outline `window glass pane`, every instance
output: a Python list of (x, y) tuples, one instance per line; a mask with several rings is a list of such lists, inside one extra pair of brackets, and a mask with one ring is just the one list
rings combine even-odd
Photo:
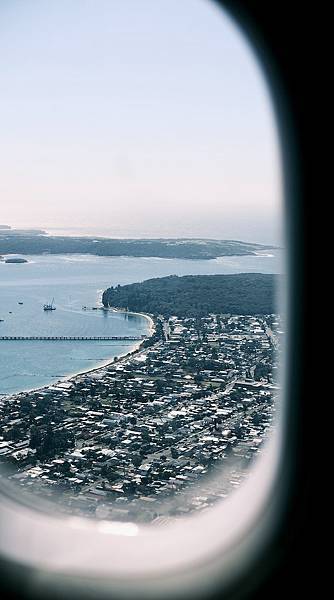
[(38, 2), (3, 3), (0, 9), (0, 127), (1, 195), (0, 256), (0, 459), (3, 484), (18, 497), (62, 512), (94, 518), (164, 525), (184, 515), (196, 514), (231, 496), (248, 476), (254, 462), (265, 450), (274, 428), (281, 383), (282, 346), (285, 327), (283, 310), (284, 246), (280, 161), (275, 119), (265, 79), (248, 43), (230, 18), (207, 0), (114, 0)]

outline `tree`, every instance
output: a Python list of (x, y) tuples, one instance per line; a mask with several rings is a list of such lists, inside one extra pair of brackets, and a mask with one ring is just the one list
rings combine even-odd
[(151, 439), (149, 433), (145, 428), (142, 432), (142, 439), (147, 442), (150, 442)]
[(138, 468), (142, 463), (142, 457), (138, 454), (134, 454), (132, 458), (132, 462), (135, 467)]
[(42, 443), (43, 438), (42, 433), (40, 428), (35, 425), (33, 425), (30, 430), (30, 439), (29, 444), (30, 448), (36, 449), (39, 448)]
[(23, 434), (21, 427), (17, 426), (14, 425), (11, 429), (8, 430), (4, 436), (5, 439), (8, 440), (17, 441), (21, 439)]
[(61, 465), (59, 470), (66, 476), (70, 475), (71, 471), (71, 466), (70, 462), (66, 460), (62, 465)]
[(163, 393), (165, 389), (165, 384), (164, 380), (160, 379), (158, 379), (155, 384), (155, 388), (157, 393)]
[(179, 455), (179, 454), (176, 448), (175, 447), (171, 447), (170, 449), (172, 458), (175, 459), (177, 459)]

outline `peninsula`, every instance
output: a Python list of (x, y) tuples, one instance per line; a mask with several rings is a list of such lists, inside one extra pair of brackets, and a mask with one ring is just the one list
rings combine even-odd
[(0, 229), (0, 254), (20, 254), (27, 255), (50, 254), (90, 254), (100, 256), (115, 256), (154, 257), (176, 259), (208, 260), (223, 256), (241, 256), (254, 255), (275, 247), (271, 246), (233, 240), (221, 240), (188, 238), (172, 239), (122, 239), (99, 237), (80, 237), (52, 236), (38, 230), (26, 230)]
[(275, 290), (277, 281), (279, 277), (272, 274), (249, 273), (226, 275), (206, 275), (184, 276), (180, 277), (175, 275), (147, 280), (143, 282), (109, 288), (103, 292), (102, 301), (104, 306), (162, 315), (166, 317), (173, 315), (180, 317), (203, 317), (211, 313), (249, 314), (247, 315), (275, 313)]
[[(128, 289), (146, 290), (147, 312), (151, 310), (154, 323), (150, 337), (144, 340), (136, 350), (106, 365), (34, 391), (19, 393), (0, 399), (0, 465), (4, 476), (13, 489), (48, 500), (62, 512), (105, 519), (161, 524), (189, 513), (200, 511), (227, 497), (246, 477), (251, 463), (271, 435), (279, 389), (276, 378), (283, 322), (273, 310), (273, 277), (264, 275), (262, 283), (259, 274), (242, 274), (237, 280), (230, 276), (169, 277), (116, 288), (105, 292), (103, 301), (128, 298), (130, 306), (139, 307), (141, 294), (129, 296)], [(242, 298), (244, 314), (234, 314), (228, 300), (235, 302), (238, 295)], [(147, 289), (156, 288), (156, 310)], [(175, 312), (181, 312), (184, 303), (187, 315), (179, 316)], [(173, 297), (176, 311), (170, 314)], [(168, 300), (167, 308), (163, 308), (163, 298)], [(245, 294), (246, 288), (249, 292), (249, 306)]]

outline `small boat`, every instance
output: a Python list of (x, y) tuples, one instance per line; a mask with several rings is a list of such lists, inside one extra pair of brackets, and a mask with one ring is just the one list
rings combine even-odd
[(21, 301), (18, 302), (19, 305), (23, 305), (23, 302)]
[(0, 322), (4, 322), (4, 319), (0, 319)]
[(51, 311), (56, 310), (56, 307), (52, 304), (54, 304), (54, 298), (53, 298), (51, 303), (44, 304), (43, 306), (43, 310), (46, 311)]

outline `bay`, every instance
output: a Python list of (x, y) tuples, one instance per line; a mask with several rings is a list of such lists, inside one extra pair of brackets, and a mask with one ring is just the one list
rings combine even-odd
[[(155, 277), (170, 275), (222, 274), (246, 272), (281, 273), (283, 269), (283, 250), (270, 250), (253, 256), (231, 257), (219, 257), (215, 261), (125, 257), (101, 257), (89, 255), (54, 255), (26, 256), (28, 263), (20, 264), (0, 262), (0, 320), (0, 336), (25, 335), (57, 336), (66, 335), (97, 336), (140, 336), (148, 333), (149, 321), (138, 315), (106, 312), (92, 309), (99, 306), (103, 290), (112, 285), (132, 283)], [(132, 341), (6, 341), (0, 340), (0, 396), (43, 386), (73, 374), (94, 368), (128, 352), (137, 347)], [(43, 304), (51, 302), (54, 297), (56, 310), (51, 312), (43, 312)]]

